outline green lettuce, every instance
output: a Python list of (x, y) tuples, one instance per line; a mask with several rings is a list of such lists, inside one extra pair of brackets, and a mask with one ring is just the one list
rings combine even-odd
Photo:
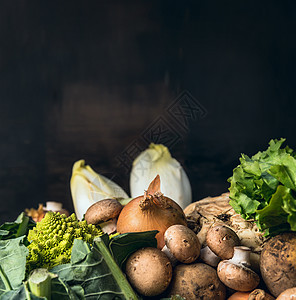
[(230, 183), (230, 204), (234, 209), (238, 213), (245, 219), (255, 221), (260, 231), (264, 232), (266, 236), (273, 235), (286, 231), (296, 231), (296, 154), (290, 147), (281, 147), (285, 141), (283, 138), (279, 140), (271, 140), (268, 149), (262, 152), (261, 151), (249, 158), (246, 154), (241, 154), (240, 163), (233, 171), (233, 175), (228, 180)]

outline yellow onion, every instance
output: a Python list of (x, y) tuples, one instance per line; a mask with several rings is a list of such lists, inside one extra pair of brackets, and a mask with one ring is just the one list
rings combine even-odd
[(156, 234), (157, 246), (160, 250), (164, 245), (164, 233), (170, 225), (181, 224), (187, 226), (186, 218), (182, 209), (176, 202), (162, 194), (160, 190), (160, 178), (158, 174), (155, 179), (150, 184), (147, 191), (144, 192), (144, 195), (138, 197), (130, 201), (122, 210), (118, 218), (117, 227), (117, 232), (121, 233), (134, 232), (140, 232), (153, 230), (157, 230), (160, 232)]

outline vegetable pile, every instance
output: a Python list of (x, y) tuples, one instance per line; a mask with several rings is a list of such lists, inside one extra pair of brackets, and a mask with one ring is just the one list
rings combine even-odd
[[(91, 233), (85, 233), (85, 221), (79, 222), (72, 216), (68, 218), (64, 215), (48, 212), (43, 220), (32, 229), (32, 223), (28, 222), (28, 218), (22, 213), (18, 219), (14, 222), (3, 224), (0, 228), (7, 228), (9, 233), (1, 236), (0, 245), (0, 299), (16, 299), (20, 300), (27, 299), (69, 299), (73, 300), (86, 299), (138, 299), (138, 295), (133, 290), (123, 273), (121, 268), (130, 254), (143, 247), (156, 247), (155, 231), (140, 233), (133, 233), (111, 236), (103, 234), (92, 225), (87, 225)], [(62, 239), (60, 244), (47, 245), (41, 237), (42, 228), (46, 228), (46, 224), (53, 232), (53, 236), (48, 239), (50, 244), (56, 239), (62, 229), (54, 230), (53, 226), (58, 227), (57, 223), (62, 221), (58, 219), (68, 220), (69, 227), (81, 233), (79, 237), (71, 239), (71, 243), (65, 248), (61, 247)], [(34, 264), (31, 253), (38, 255), (35, 246), (40, 248), (38, 264)], [(32, 285), (33, 277), (43, 277), (40, 283), (41, 287), (36, 288), (36, 283)], [(32, 245), (28, 242), (31, 238), (35, 239)], [(33, 272), (28, 273), (28, 264)], [(45, 270), (49, 276), (43, 276)], [(21, 227), (23, 235), (19, 236)], [(51, 256), (52, 262), (46, 258)], [(44, 231), (45, 237), (49, 233)], [(36, 235), (36, 230), (41, 233)], [(53, 261), (56, 266), (52, 267)]]
[(243, 153), (240, 159), (240, 165), (235, 168), (233, 172), (233, 176), (228, 179), (231, 185), (229, 189), (231, 199), (230, 203), (236, 212), (246, 219), (254, 219), (260, 230), (265, 232), (266, 236), (273, 235), (290, 230), (296, 231), (296, 154), (290, 147), (281, 148), (285, 140), (284, 138), (279, 140), (271, 140), (267, 150), (253, 155), (251, 158)]
[[(296, 154), (288, 147), (281, 149), (284, 139), (271, 141), (268, 149), (251, 157), (243, 154), (230, 179), (230, 192), (214, 198), (209, 197), (186, 206), (191, 189), (187, 190), (189, 182), (184, 182), (185, 173), (163, 145), (152, 145), (135, 160), (134, 168), (147, 159), (146, 154), (150, 154), (149, 176), (155, 176), (132, 199), (115, 183), (94, 171), (81, 160), (74, 164), (71, 181), (71, 190), (75, 212), (71, 215), (58, 204), (48, 203), (44, 208), (26, 210), (27, 214), (21, 213), (15, 222), (8, 222), (0, 226), (0, 300), (13, 299), (83, 300), (87, 299), (120, 300), (159, 299), (163, 300), (226, 299), (270, 300), (295, 296), (296, 264), (296, 220)], [(144, 174), (137, 173), (138, 179), (130, 181), (135, 191), (147, 180)], [(175, 172), (183, 176), (165, 176)], [(175, 189), (177, 193), (169, 193)]]

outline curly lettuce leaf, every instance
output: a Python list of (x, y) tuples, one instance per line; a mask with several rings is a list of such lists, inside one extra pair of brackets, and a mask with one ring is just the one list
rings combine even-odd
[(291, 230), (296, 231), (296, 200), (295, 196), (296, 186), (296, 165), (295, 152), (289, 147), (282, 148), (285, 139), (271, 140), (267, 150), (253, 155), (251, 158), (244, 154), (241, 155), (240, 164), (233, 171), (233, 175), (228, 180), (230, 183), (230, 204), (234, 209), (238, 213), (245, 219), (254, 219), (260, 230), (265, 232), (265, 235), (273, 235), (284, 231)]
[(290, 193), (290, 189), (281, 185), (279, 185), (276, 191), (272, 196), (268, 205), (267, 205), (262, 209), (256, 211), (256, 221), (260, 230), (265, 231), (266, 229), (266, 234), (276, 234), (282, 231), (286, 231), (290, 229), (290, 226), (287, 221), (287, 212), (283, 208), (285, 202), (291, 197), (292, 197)]

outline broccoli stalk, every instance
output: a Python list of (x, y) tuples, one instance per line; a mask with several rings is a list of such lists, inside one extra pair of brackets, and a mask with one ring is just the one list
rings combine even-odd
[(57, 275), (50, 273), (47, 269), (43, 268), (39, 268), (34, 270), (33, 270), (30, 275), (28, 281), (28, 285), (30, 290), (33, 295), (40, 297), (44, 297), (48, 300), (52, 299), (51, 298), (51, 280), (56, 277), (57, 277)]

